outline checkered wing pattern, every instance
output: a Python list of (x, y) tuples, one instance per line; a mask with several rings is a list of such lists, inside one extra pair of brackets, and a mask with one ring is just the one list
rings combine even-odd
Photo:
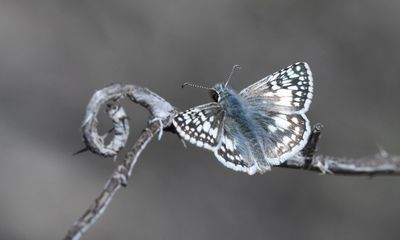
[(270, 112), (267, 117), (265, 115), (258, 121), (265, 131), (263, 145), (266, 160), (272, 165), (278, 165), (292, 157), (302, 149), (304, 148), (307, 142), (311, 131), (309, 121), (304, 114), (290, 114), (290, 115), (274, 112)]
[(247, 145), (248, 143), (244, 142), (243, 141), (241, 145), (237, 135), (235, 138), (234, 134), (229, 133), (228, 131), (224, 131), (223, 135), (221, 137), (221, 145), (214, 153), (216, 157), (223, 165), (236, 171), (246, 172), (251, 175), (257, 172), (257, 166), (253, 158), (249, 157), (250, 149)]
[(202, 105), (190, 109), (180, 113), (173, 119), (173, 123), (178, 133), (182, 138), (199, 147), (202, 147), (210, 150), (214, 150), (218, 147), (223, 129), (223, 125), (224, 113), (223, 109), (216, 103), (210, 103)]
[(307, 63), (303, 62), (299, 62), (287, 67), (264, 78), (244, 89), (240, 93), (241, 96), (246, 99), (249, 104), (252, 105), (262, 106), (270, 111), (289, 113), (305, 113), (309, 108), (313, 94), (313, 80), (311, 71)]

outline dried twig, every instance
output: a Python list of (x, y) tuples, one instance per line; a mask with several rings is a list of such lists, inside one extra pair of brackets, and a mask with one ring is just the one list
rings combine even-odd
[(95, 201), (75, 223), (69, 230), (65, 239), (80, 239), (83, 233), (87, 231), (101, 215), (107, 207), (116, 191), (122, 186), (126, 186), (135, 164), (140, 154), (144, 149), (156, 133), (159, 132), (159, 138), (161, 136), (164, 126), (169, 126), (175, 113), (175, 109), (166, 101), (154, 93), (147, 89), (131, 85), (113, 84), (105, 88), (96, 92), (93, 96), (87, 107), (85, 117), (82, 125), (83, 139), (88, 149), (95, 153), (105, 156), (115, 156), (124, 145), (129, 134), (129, 127), (126, 116), (122, 108), (114, 104), (108, 106), (107, 111), (113, 120), (115, 136), (108, 145), (103, 144), (105, 136), (99, 136), (97, 130), (97, 115), (102, 104), (110, 100), (115, 101), (127, 96), (134, 102), (143, 106), (149, 110), (150, 114), (150, 118), (149, 123), (125, 157), (124, 161), (118, 166), (100, 194)]
[[(103, 190), (96, 200), (74, 224), (69, 230), (65, 239), (79, 239), (90, 228), (106, 209), (116, 191), (122, 186), (126, 186), (135, 164), (140, 154), (158, 131), (160, 139), (163, 129), (175, 133), (177, 133), (171, 124), (172, 119), (176, 113), (175, 108), (165, 100), (156, 94), (145, 88), (131, 85), (116, 84), (112, 84), (98, 91), (94, 94), (87, 107), (85, 117), (82, 126), (83, 139), (87, 149), (102, 156), (109, 157), (115, 156), (125, 146), (129, 133), (129, 124), (128, 119), (122, 107), (116, 105), (116, 101), (126, 97), (148, 109), (150, 113), (150, 119), (148, 124), (130, 150), (126, 155), (124, 160), (117, 168), (106, 184)], [(322, 129), (322, 124), (317, 124), (313, 129), (306, 146), (297, 156), (276, 167), (309, 170), (332, 174), (361, 175), (400, 175), (400, 157), (389, 154), (382, 150), (374, 156), (361, 158), (341, 158), (316, 155), (317, 145)], [(110, 101), (114, 102), (107, 105), (106, 111), (113, 121), (113, 126), (114, 137), (107, 146), (104, 141), (106, 136), (99, 136), (97, 129), (97, 115), (101, 106)]]

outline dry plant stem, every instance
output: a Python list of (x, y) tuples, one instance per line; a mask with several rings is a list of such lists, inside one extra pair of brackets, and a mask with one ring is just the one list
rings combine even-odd
[[(129, 134), (129, 127), (125, 113), (122, 107), (116, 105), (115, 102), (127, 96), (134, 102), (143, 106), (149, 110), (150, 114), (150, 120), (148, 126), (144, 129), (135, 143), (126, 155), (124, 161), (119, 165), (105, 185), (102, 191), (95, 201), (73, 225), (69, 230), (65, 239), (80, 239), (83, 234), (92, 226), (105, 210), (111, 201), (113, 196), (121, 186), (126, 186), (129, 178), (140, 154), (157, 132), (161, 133), (163, 128), (171, 124), (172, 118), (175, 114), (175, 109), (166, 101), (154, 93), (147, 89), (131, 85), (113, 84), (103, 89), (98, 91), (94, 94), (87, 107), (86, 113), (82, 127), (83, 139), (88, 149), (95, 153), (105, 156), (115, 156), (122, 147), (126, 145), (126, 140)], [(114, 101), (114, 103), (108, 105), (106, 111), (113, 121), (115, 136), (108, 145), (104, 145), (104, 136), (99, 136), (97, 129), (97, 115), (101, 106), (108, 101)]]
[[(116, 105), (116, 101), (126, 97), (148, 109), (150, 113), (150, 119), (149, 123), (125, 157), (124, 161), (118, 166), (100, 194), (95, 201), (75, 223), (69, 230), (65, 239), (79, 239), (95, 222), (105, 210), (119, 188), (126, 185), (140, 154), (158, 131), (160, 139), (162, 130), (177, 133), (170, 123), (177, 112), (172, 105), (156, 94), (145, 88), (132, 85), (112, 84), (98, 91), (94, 94), (87, 107), (85, 117), (82, 126), (83, 140), (87, 148), (94, 153), (107, 157), (116, 156), (119, 150), (125, 146), (129, 133), (129, 122), (122, 107)], [(295, 157), (276, 167), (308, 170), (332, 174), (357, 175), (400, 175), (400, 157), (389, 154), (382, 150), (374, 156), (359, 158), (343, 158), (315, 155), (322, 128), (322, 124), (316, 124), (304, 149)], [(99, 136), (97, 129), (97, 115), (101, 106), (109, 101), (113, 101), (106, 110), (114, 125), (114, 137), (107, 146), (104, 142), (105, 136)]]
[(121, 186), (126, 186), (129, 178), (131, 176), (132, 170), (136, 163), (140, 154), (160, 128), (161, 126), (159, 121), (154, 121), (148, 125), (148, 126), (141, 134), (136, 142), (132, 147), (125, 157), (124, 161), (120, 164), (106, 184), (103, 190), (95, 201), (75, 223), (70, 229), (65, 239), (80, 239), (83, 233), (87, 231), (89, 227), (93, 225), (96, 221), (106, 209), (115, 194)]
[[(114, 102), (109, 107), (111, 108), (118, 101), (125, 97), (127, 97), (134, 102), (139, 104), (149, 110), (150, 114), (150, 119), (154, 119), (163, 121), (164, 126), (169, 126), (175, 113), (174, 107), (164, 99), (146, 88), (132, 85), (120, 84), (112, 84), (102, 89), (95, 92), (88, 104), (81, 129), (83, 136), (83, 140), (87, 148), (94, 153), (107, 157), (115, 156), (121, 148), (125, 146), (127, 138), (129, 134), (129, 128), (128, 118), (123, 114), (117, 115), (117, 118), (112, 118), (115, 129), (121, 129), (117, 137), (114, 137), (108, 145), (103, 144), (105, 136), (98, 135), (97, 126), (98, 123), (97, 116), (102, 105), (110, 101)], [(107, 114), (112, 114), (113, 109), (110, 109)], [(117, 125), (128, 126), (128, 128), (122, 128)], [(122, 107), (119, 107), (119, 112), (124, 111)]]

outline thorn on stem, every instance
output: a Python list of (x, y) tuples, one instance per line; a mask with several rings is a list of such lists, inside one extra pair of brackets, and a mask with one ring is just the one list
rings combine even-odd
[(73, 153), (72, 156), (75, 156), (79, 154), (90, 150), (89, 149), (88, 147), (85, 147)]

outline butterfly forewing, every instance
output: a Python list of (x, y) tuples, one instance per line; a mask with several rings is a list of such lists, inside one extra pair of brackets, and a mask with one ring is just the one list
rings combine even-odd
[(241, 96), (246, 99), (248, 103), (262, 109), (287, 113), (304, 113), (308, 110), (313, 94), (313, 83), (312, 74), (307, 63), (303, 62), (298, 62), (286, 68), (276, 72), (264, 78), (244, 89), (240, 93)]
[(173, 123), (177, 131), (182, 138), (197, 146), (212, 150), (216, 148), (219, 144), (220, 140), (220, 136), (222, 131), (224, 112), (222, 108), (216, 103), (210, 103), (192, 108), (186, 111), (180, 113), (174, 118)]

